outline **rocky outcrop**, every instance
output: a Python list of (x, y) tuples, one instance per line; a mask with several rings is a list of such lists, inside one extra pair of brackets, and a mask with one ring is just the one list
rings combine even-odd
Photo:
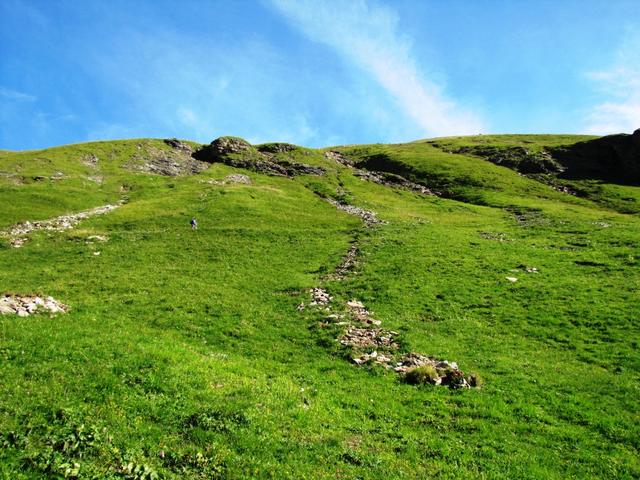
[(185, 142), (179, 140), (175, 138), (171, 138), (173, 139), (165, 139), (164, 142), (166, 144), (173, 148), (173, 149), (185, 152), (190, 154), (194, 151), (193, 150), (192, 146)]
[(132, 170), (166, 176), (172, 176), (191, 175), (199, 173), (209, 168), (210, 164), (194, 157), (192, 147), (186, 143), (173, 139), (163, 141), (172, 148), (171, 149), (159, 148), (153, 145), (143, 144), (138, 145), (138, 152), (132, 158), (126, 167)]
[(565, 147), (549, 149), (550, 153), (567, 169), (562, 176), (566, 178), (601, 178), (627, 184), (640, 185), (640, 128), (632, 134), (621, 134), (605, 136), (597, 139), (581, 142)]
[(548, 151), (533, 151), (521, 146), (508, 147), (490, 146), (481, 145), (483, 146), (466, 146), (451, 151), (451, 153), (472, 155), (477, 156), (496, 164), (510, 168), (524, 174), (553, 173), (562, 173), (566, 168), (554, 158)]
[(279, 143), (262, 145), (256, 148), (243, 139), (236, 137), (221, 137), (193, 153), (194, 157), (199, 160), (211, 163), (223, 163), (232, 167), (246, 169), (269, 175), (291, 177), (299, 175), (322, 175), (327, 172), (324, 168), (285, 160), (277, 158), (277, 153), (289, 152), (291, 147), (296, 147)]

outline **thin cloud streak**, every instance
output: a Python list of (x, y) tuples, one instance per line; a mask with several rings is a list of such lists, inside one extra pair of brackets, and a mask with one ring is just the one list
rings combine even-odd
[(348, 61), (352, 62), (371, 75), (398, 103), (406, 115), (422, 128), (427, 136), (475, 134), (485, 131), (484, 123), (477, 113), (459, 106), (453, 99), (447, 97), (442, 86), (430, 80), (423, 75), (411, 53), (410, 42), (398, 32), (398, 18), (391, 9), (371, 4), (365, 0), (345, 2), (333, 0), (272, 0), (272, 5), (294, 26), (298, 28), (310, 39), (330, 46)]
[(631, 132), (640, 127), (640, 35), (635, 35), (626, 41), (619, 50), (613, 63), (609, 69), (603, 71), (590, 73), (586, 75), (608, 99), (593, 106), (588, 116), (586, 132), (592, 134), (601, 135), (625, 132)]
[(10, 100), (29, 102), (35, 102), (37, 99), (37, 97), (26, 93), (10, 89), (0, 86), (0, 97), (6, 98)]

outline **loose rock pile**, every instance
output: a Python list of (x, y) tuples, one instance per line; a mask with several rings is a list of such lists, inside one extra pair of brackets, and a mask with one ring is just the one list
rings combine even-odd
[(312, 288), (310, 291), (312, 299), (310, 306), (324, 306), (328, 305), (332, 298), (324, 289), (320, 288)]
[(38, 296), (5, 295), (0, 298), (0, 314), (15, 314), (21, 317), (26, 317), (36, 313), (47, 312), (52, 314), (59, 313), (66, 313), (69, 307), (59, 302), (52, 297), (48, 297), (42, 298)]
[(99, 160), (99, 158), (94, 154), (87, 154), (82, 157), (82, 161), (83, 165), (84, 165), (91, 168), (96, 168), (98, 164)]
[[(415, 369), (427, 366), (432, 368), (432, 373), (428, 378), (428, 382), (437, 385), (446, 385), (452, 388), (464, 388), (476, 385), (476, 377), (466, 375), (461, 371), (456, 363), (430, 357), (417, 353), (400, 354), (400, 346), (396, 340), (398, 332), (381, 328), (381, 321), (373, 318), (371, 314), (360, 301), (354, 299), (346, 302), (346, 313), (332, 313), (325, 316), (325, 321), (346, 327), (343, 334), (338, 338), (339, 343), (350, 350), (353, 363), (357, 365), (377, 364), (404, 376), (408, 378)], [(311, 290), (313, 300), (310, 305), (322, 306), (326, 311), (331, 311), (330, 303), (333, 298), (323, 289), (316, 288)]]
[(48, 220), (32, 222), (28, 221), (14, 225), (7, 230), (0, 232), (1, 236), (9, 237), (11, 245), (16, 248), (21, 247), (27, 240), (25, 236), (35, 231), (42, 230), (56, 232), (67, 230), (72, 228), (81, 221), (92, 216), (105, 214), (119, 207), (119, 205), (104, 205), (90, 210), (68, 215), (64, 215)]
[(344, 211), (352, 215), (359, 216), (365, 223), (365, 227), (371, 227), (375, 225), (383, 224), (387, 223), (378, 218), (375, 212), (365, 210), (359, 207), (339, 202), (335, 200), (331, 199), (326, 200), (340, 210)]
[(324, 278), (327, 280), (343, 280), (348, 274), (354, 270), (357, 262), (357, 258), (359, 251), (359, 247), (357, 243), (354, 243), (350, 248), (346, 255), (343, 258), (340, 264), (336, 268), (333, 273), (331, 273)]

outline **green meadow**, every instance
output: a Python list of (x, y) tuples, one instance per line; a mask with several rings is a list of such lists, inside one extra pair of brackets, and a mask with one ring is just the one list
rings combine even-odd
[[(481, 143), (502, 147), (525, 145), (532, 150), (575, 143), (588, 137), (507, 135), (437, 139), (398, 145), (357, 145), (332, 148), (361, 168), (397, 174), (442, 194), (425, 195), (364, 180), (351, 168), (322, 155), (324, 151), (300, 148), (274, 154), (276, 160), (324, 167), (325, 175), (272, 176), (215, 162), (199, 174), (170, 177), (135, 170), (152, 153), (172, 151), (162, 140), (143, 139), (87, 143), (26, 152), (0, 151), (0, 229), (120, 202), (118, 209), (86, 219), (66, 231), (34, 231), (22, 247), (14, 249), (8, 236), (0, 236), (0, 294), (51, 296), (69, 306), (67, 314), (0, 315), (0, 479), (424, 479), (428, 478), (545, 479), (630, 479), (640, 477), (640, 216), (640, 187), (594, 179), (552, 180), (581, 194), (566, 194), (542, 181), (472, 155), (450, 153), (458, 148)], [(399, 333), (399, 349), (457, 362), (462, 370), (482, 378), (482, 387), (454, 390), (443, 386), (406, 384), (401, 375), (373, 364), (356, 366), (339, 340), (341, 326), (326, 323), (323, 308), (297, 308), (310, 302), (309, 288), (325, 287), (336, 308), (358, 298), (386, 327)], [(334, 199), (375, 212), (385, 223), (367, 228), (361, 219), (337, 209), (325, 200)], [(355, 268), (341, 280), (330, 276), (354, 242), (359, 246)], [(230, 174), (247, 174), (251, 184), (222, 182)], [(198, 230), (189, 227), (191, 217), (198, 218)]]

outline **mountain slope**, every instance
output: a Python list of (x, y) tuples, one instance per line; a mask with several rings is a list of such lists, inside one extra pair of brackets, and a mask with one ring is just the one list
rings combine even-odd
[[(396, 145), (352, 146), (315, 150), (283, 144), (252, 146), (236, 138), (203, 149), (196, 143), (143, 139), (73, 145), (33, 152), (11, 152), (0, 156), (0, 293), (50, 295), (69, 306), (67, 314), (0, 315), (0, 471), (5, 478), (298, 478), (631, 478), (640, 475), (637, 387), (640, 364), (638, 352), (638, 216), (634, 214), (640, 188), (592, 179), (573, 180), (572, 186), (598, 185), (579, 196), (559, 191), (564, 180), (529, 177), (473, 155), (444, 152), (444, 143), (473, 144), (479, 136)], [(457, 362), (463, 371), (477, 373), (484, 381), (482, 388), (456, 390), (432, 385), (413, 386), (372, 360), (359, 367), (352, 362), (355, 352), (338, 342), (352, 318), (347, 302), (359, 300), (384, 329), (397, 333), (397, 355), (413, 352)], [(107, 204), (120, 205), (107, 214), (86, 218), (67, 230), (34, 230), (17, 249), (8, 230), (19, 222), (45, 220)], [(351, 205), (374, 213), (384, 224), (367, 224), (335, 206)], [(539, 147), (570, 145), (585, 137), (547, 136), (535, 139)], [(513, 136), (481, 139), (496, 147), (517, 146), (531, 138)], [(333, 297), (327, 305), (311, 306), (310, 288), (323, 288)], [(354, 260), (338, 273), (348, 251)], [(188, 221), (195, 216), (200, 228), (191, 231)]]

